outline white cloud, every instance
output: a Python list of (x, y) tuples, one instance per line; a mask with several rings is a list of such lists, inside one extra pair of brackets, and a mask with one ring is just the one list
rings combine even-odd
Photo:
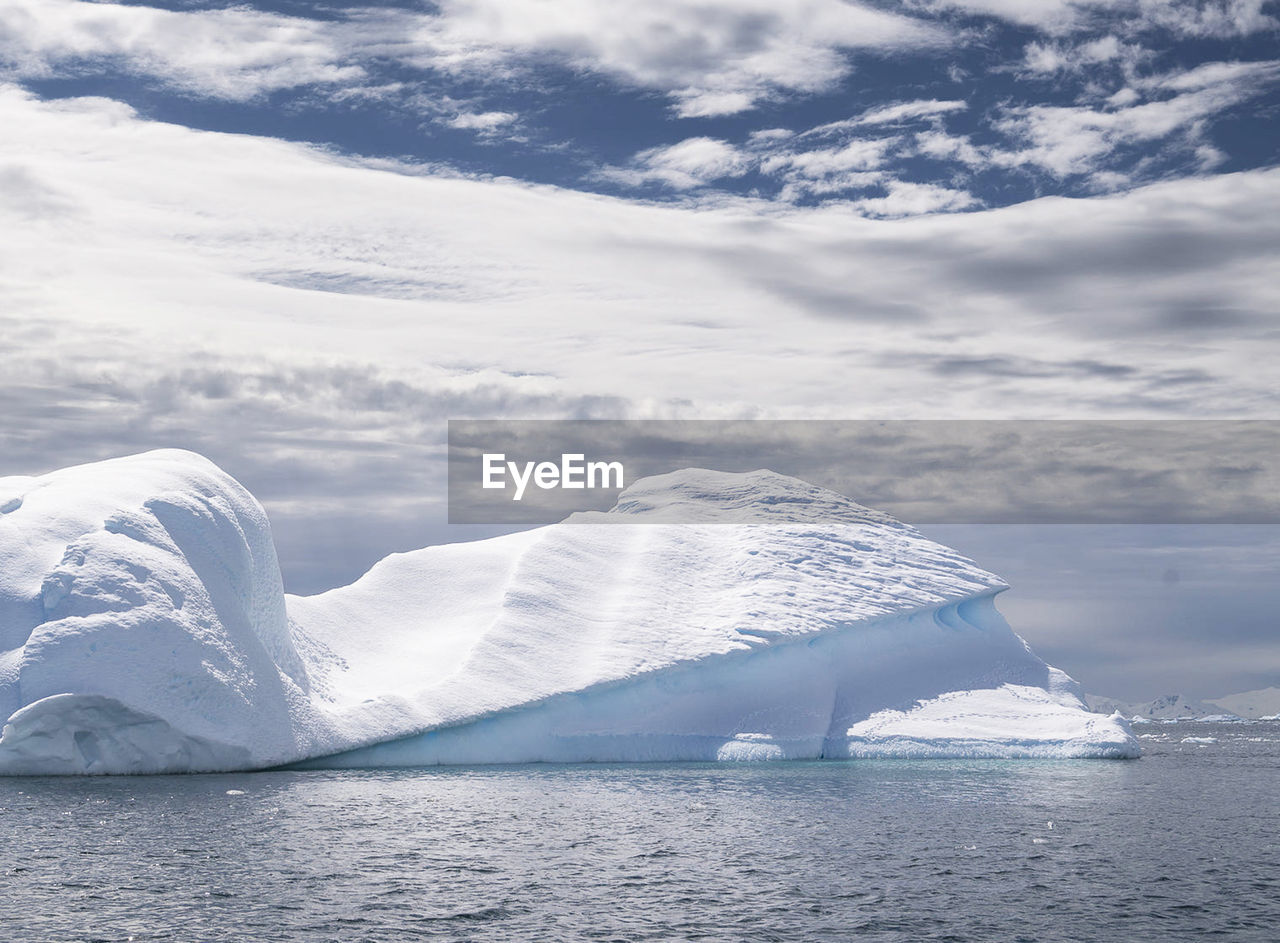
[[(1267, 416), (1275, 411), (1273, 313), (1280, 305), (1272, 264), (1280, 239), (1280, 171), (1264, 171), (1164, 184), (1097, 200), (1046, 199), (1001, 209), (883, 221), (868, 220), (847, 204), (802, 209), (756, 200), (725, 200), (715, 206), (654, 206), (546, 187), (436, 175), (425, 168), (347, 160), (279, 141), (201, 132), (142, 120), (117, 104), (93, 98), (44, 104), (11, 88), (0, 91), (0, 166), (9, 185), (0, 189), (0, 310), (34, 328), (6, 331), (5, 362), (31, 365), (61, 361), (79, 377), (42, 391), (42, 408), (9, 409), (4, 433), (15, 441), (41, 435), (63, 398), (102, 388), (99, 381), (215, 362), (245, 372), (266, 357), (273, 373), (328, 369), (333, 383), (374, 366), (385, 380), (437, 391), (490, 376), (483, 399), (457, 400), (459, 414), (536, 415), (562, 409), (654, 416), (936, 416), (941, 402), (952, 416), (1175, 415)], [(939, 188), (886, 183), (879, 212), (928, 211), (966, 199)], [(296, 436), (321, 436), (343, 393), (307, 395), (316, 415)], [(166, 421), (198, 429), (207, 401), (176, 399)], [(362, 435), (394, 455), (406, 429), (369, 425)], [(246, 424), (277, 408), (268, 386), (263, 398), (242, 400)], [(18, 372), (0, 368), (0, 396), (24, 395)], [(1032, 361), (1035, 371), (1000, 368)]]
[(915, 133), (913, 140), (917, 153), (941, 161), (954, 161), (970, 168), (981, 168), (990, 167), (992, 160), (988, 153), (974, 144), (968, 135), (953, 135), (939, 129), (932, 129)]
[(60, 0), (8, 0), (0, 9), (0, 69), (16, 77), (42, 77), (93, 68), (104, 60), (119, 62), (127, 69), (192, 93), (233, 100), (249, 99), (265, 91), (305, 85), (360, 82), (365, 72), (359, 65), (345, 62), (341, 44), (325, 23), (238, 8), (182, 12), (139, 6)]
[(445, 124), (456, 129), (476, 131), (483, 134), (493, 132), (516, 121), (518, 117), (515, 113), (499, 111), (488, 111), (484, 112), (460, 112), (445, 120)]
[[(767, 129), (751, 133), (743, 146), (704, 137), (691, 138), (671, 146), (639, 151), (625, 167), (604, 167), (593, 176), (626, 186), (638, 186), (656, 182), (677, 190), (689, 190), (753, 171), (780, 182), (779, 200), (793, 202), (816, 196), (847, 196), (850, 192), (884, 188), (892, 178), (888, 170), (895, 159), (915, 153), (908, 135), (857, 136), (858, 129), (925, 119), (937, 126), (939, 117), (967, 109), (963, 101), (920, 100), (896, 103), (869, 110), (848, 119), (827, 123), (799, 133), (784, 129)], [(975, 201), (967, 194), (930, 184), (903, 185), (882, 197), (855, 200), (849, 205), (867, 210), (871, 215), (906, 215), (913, 206), (924, 207), (921, 212), (966, 208)], [(954, 157), (964, 149), (956, 145), (945, 156)], [(953, 140), (939, 130), (936, 141)], [(931, 156), (944, 157), (936, 145)]]
[(343, 83), (345, 95), (364, 78), (365, 67), (374, 57), (490, 81), (542, 62), (613, 77), (622, 83), (668, 95), (677, 113), (688, 117), (740, 113), (766, 98), (827, 89), (850, 72), (849, 53), (860, 50), (883, 51), (948, 43), (944, 29), (910, 17), (845, 0), (806, 0), (780, 5), (767, 0), (658, 0), (642, 4), (620, 4), (598, 0), (445, 0), (434, 14), (381, 9), (348, 11), (346, 18), (311, 20), (242, 8), (184, 11), (78, 0), (9, 0), (0, 10), (0, 58), (11, 77), (28, 78), (79, 70), (100, 70), (106, 62), (194, 94), (240, 100), (279, 88)]
[(1037, 41), (1028, 44), (1024, 51), (1023, 71), (1034, 74), (1050, 74), (1058, 72), (1080, 72), (1100, 64), (1115, 62), (1129, 68), (1150, 57), (1149, 51), (1139, 44), (1124, 43), (1115, 36), (1108, 34), (1089, 41), (1077, 43), (1054, 41)]
[[(1173, 138), (1192, 150), (1203, 145), (1200, 138), (1205, 122), (1232, 106), (1264, 93), (1268, 85), (1280, 79), (1280, 61), (1245, 63), (1209, 63), (1189, 71), (1134, 80), (1126, 90), (1110, 97), (1110, 110), (1081, 106), (1054, 106), (1040, 105), (1009, 108), (1007, 116), (995, 123), (996, 128), (1021, 145), (1011, 150), (987, 150), (992, 163), (1007, 165), (1035, 165), (1059, 177), (1101, 171), (1101, 162), (1120, 147)], [(1141, 101), (1144, 92), (1148, 96), (1170, 91), (1177, 92), (1172, 97)]]
[(673, 145), (649, 149), (638, 153), (627, 168), (606, 168), (598, 172), (597, 176), (634, 187), (649, 182), (657, 182), (681, 190), (700, 186), (722, 178), (740, 176), (749, 170), (754, 161), (726, 141), (704, 137), (696, 137), (683, 140)]
[(967, 103), (962, 101), (929, 99), (901, 102), (869, 109), (861, 114), (853, 117), (823, 124), (804, 132), (806, 136), (824, 137), (848, 132), (859, 127), (902, 123), (919, 119), (935, 119), (950, 113), (967, 110)]
[(1269, 0), (1034, 0), (935, 0), (927, 5), (934, 10), (954, 10), (976, 15), (991, 16), (1024, 26), (1035, 28), (1052, 35), (1061, 35), (1098, 28), (1102, 24), (1131, 34), (1165, 29), (1185, 37), (1224, 37), (1243, 36), (1277, 29), (1277, 20), (1262, 11)]
[(886, 177), (881, 170), (902, 139), (897, 136), (878, 138), (854, 138), (839, 145), (810, 148), (792, 146), (798, 137), (790, 132), (754, 134), (743, 149), (721, 140), (700, 137), (687, 139), (674, 145), (641, 151), (624, 167), (605, 167), (595, 173), (594, 177), (633, 187), (656, 182), (677, 190), (688, 190), (730, 177), (740, 177), (752, 170), (782, 182), (779, 200), (789, 202), (817, 195), (837, 194), (881, 185)]
[(1135, 83), (1144, 88), (1164, 89), (1182, 92), (1219, 88), (1235, 89), (1239, 94), (1250, 95), (1261, 91), (1261, 87), (1280, 78), (1280, 60), (1244, 62), (1208, 62), (1189, 70), (1153, 75)]
[(1132, 7), (1134, 0), (1023, 0), (934, 0), (928, 5), (937, 10), (957, 10), (968, 14), (990, 16), (1051, 33), (1067, 33), (1088, 25), (1092, 17), (1100, 13), (1119, 11)]
[(930, 118), (967, 109), (967, 102), (955, 100), (943, 101), (932, 99), (903, 102), (870, 110), (856, 119), (859, 124), (866, 125), (896, 123), (919, 118)]
[[(967, 109), (965, 101), (923, 100), (893, 103), (801, 132), (775, 128), (751, 134), (742, 146), (707, 138), (692, 138), (672, 147), (644, 150), (625, 168), (607, 168), (598, 175), (627, 186), (656, 182), (682, 191), (754, 171), (779, 183), (778, 200), (796, 202), (816, 197), (846, 199), (851, 207), (876, 216), (902, 216), (972, 208), (979, 200), (958, 186), (971, 173), (1026, 166), (1061, 179), (1079, 177), (1095, 193), (1130, 187), (1152, 173), (1152, 145), (1182, 154), (1201, 173), (1219, 166), (1227, 157), (1205, 137), (1210, 123), (1226, 110), (1261, 94), (1280, 79), (1279, 61), (1211, 62), (1189, 69), (1139, 77), (1129, 70), (1126, 86), (1104, 99), (1093, 93), (1094, 104), (1004, 106), (987, 125), (1004, 139), (978, 145), (970, 135), (954, 135), (944, 128), (946, 116)], [(1072, 63), (1134, 56), (1134, 50), (1110, 40), (1074, 47)], [(919, 156), (949, 164), (953, 179), (911, 179), (908, 159)], [(1110, 165), (1118, 150), (1138, 146), (1148, 149), (1142, 158), (1114, 167)], [(930, 126), (917, 131), (877, 132), (884, 125), (899, 125), (915, 120), (927, 120)]]
[(1245, 36), (1260, 32), (1275, 30), (1280, 25), (1275, 18), (1262, 12), (1268, 0), (1152, 0), (1138, 0), (1141, 24), (1168, 29), (1185, 36), (1198, 37), (1218, 37)]
[(886, 183), (887, 194), (882, 197), (871, 197), (854, 201), (854, 205), (871, 217), (897, 218), (968, 209), (979, 202), (968, 192), (932, 185), (893, 180)]
[(760, 100), (782, 94), (805, 93), (827, 89), (849, 72), (849, 50), (889, 50), (948, 43), (946, 31), (919, 20), (846, 0), (799, 0), (781, 5), (770, 0), (658, 0), (637, 4), (619, 4), (597, 0), (445, 0), (439, 16), (420, 19), (411, 60), (436, 67), (472, 71), (539, 56), (670, 95), (678, 114), (689, 117), (731, 114), (747, 110)]
[(762, 161), (762, 170), (767, 173), (783, 175), (790, 179), (802, 178), (814, 180), (849, 171), (869, 171), (881, 169), (885, 163), (889, 152), (901, 139), (896, 136), (878, 138), (859, 138), (851, 140), (840, 146), (806, 150), (786, 151), (770, 155)]

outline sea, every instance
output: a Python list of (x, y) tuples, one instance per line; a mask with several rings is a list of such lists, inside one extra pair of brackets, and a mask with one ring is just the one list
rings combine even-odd
[(0, 941), (31, 941), (577, 941), (1124, 941), (1280, 941), (1280, 722), (1182, 723), (1137, 725), (1145, 756), (1134, 761), (882, 760), (732, 764), (536, 765), (402, 770), (273, 772), (153, 777), (0, 779)]

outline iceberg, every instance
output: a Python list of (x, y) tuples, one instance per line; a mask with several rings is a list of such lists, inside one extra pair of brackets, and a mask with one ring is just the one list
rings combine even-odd
[(999, 615), (993, 600), (1006, 583), (911, 527), (826, 489), (768, 471), (734, 474), (692, 468), (634, 482), (610, 511), (575, 514), (561, 523), (501, 537), (390, 555), (350, 585), (307, 598), (285, 595), (266, 513), (249, 492), (210, 461), (189, 451), (161, 450), (30, 477), (0, 478), (0, 717), (0, 774), (148, 773), (244, 770), (282, 766), (371, 767), (552, 761), (751, 760), (924, 756), (1011, 757), (1132, 757), (1139, 747), (1123, 717), (1090, 714), (1071, 678), (1041, 661)]

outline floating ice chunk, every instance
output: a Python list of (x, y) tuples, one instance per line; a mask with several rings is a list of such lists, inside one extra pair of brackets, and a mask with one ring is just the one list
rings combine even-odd
[(1005, 683), (997, 688), (951, 692), (920, 702), (909, 709), (879, 711), (847, 731), (847, 752), (851, 757), (898, 756), (941, 757), (1088, 757), (1129, 758), (1139, 755), (1139, 748), (1122, 716), (1082, 715), (1078, 707), (1040, 687)]

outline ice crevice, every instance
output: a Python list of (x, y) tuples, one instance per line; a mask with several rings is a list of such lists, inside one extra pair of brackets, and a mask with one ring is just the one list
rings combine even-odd
[(1005, 582), (897, 520), (814, 485), (765, 471), (735, 474), (689, 469), (632, 483), (611, 512), (575, 515), (564, 523), (497, 538), (390, 555), (351, 584), (309, 598), (284, 595), (266, 513), (239, 483), (198, 454), (167, 449), (0, 483), (0, 496), (22, 494), (21, 503), (0, 516), (0, 753), (2, 773), (115, 773), (253, 769), (284, 765), (379, 766), (554, 761), (831, 759), (873, 756), (1134, 756), (1138, 746), (1124, 722), (1087, 713), (1072, 680), (1041, 662), (993, 605)]

